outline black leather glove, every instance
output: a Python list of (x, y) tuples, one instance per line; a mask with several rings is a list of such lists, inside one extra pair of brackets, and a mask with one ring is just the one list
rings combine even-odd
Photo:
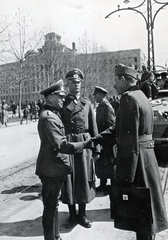
[(96, 136), (91, 138), (91, 139), (94, 143), (94, 144), (98, 145), (96, 144), (101, 144), (101, 140), (104, 138), (99, 134)]
[(94, 143), (93, 143), (91, 138), (86, 139), (83, 143), (84, 145), (84, 149), (93, 149), (94, 147)]

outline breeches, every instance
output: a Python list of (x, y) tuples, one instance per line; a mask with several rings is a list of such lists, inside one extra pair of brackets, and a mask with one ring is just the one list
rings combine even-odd
[[(42, 184), (42, 199), (44, 207), (42, 221), (44, 233), (44, 236), (49, 236), (47, 235), (53, 236), (53, 238), (54, 240), (55, 235), (59, 235), (58, 230), (59, 229), (55, 229), (55, 219), (57, 223), (58, 217), (58, 205), (60, 195), (60, 191), (63, 183), (65, 179), (64, 177), (54, 178), (56, 177), (40, 177)], [(48, 238), (51, 239), (53, 239), (52, 238)]]

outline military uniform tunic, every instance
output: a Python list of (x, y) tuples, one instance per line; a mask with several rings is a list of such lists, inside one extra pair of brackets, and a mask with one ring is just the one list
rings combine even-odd
[(115, 227), (121, 229), (134, 231), (140, 234), (148, 236), (164, 230), (168, 227), (166, 210), (162, 191), (159, 170), (152, 143), (153, 121), (153, 113), (151, 105), (149, 101), (141, 90), (136, 86), (131, 88), (121, 96), (120, 104), (116, 118), (116, 129), (118, 149), (116, 171), (116, 182), (120, 185), (124, 187), (126, 183), (132, 183), (136, 187), (145, 187), (150, 189), (151, 197), (151, 201), (153, 224), (141, 223), (122, 218), (123, 219), (114, 219)]
[(115, 113), (113, 108), (109, 102), (105, 99), (106, 100), (102, 100), (104, 101), (98, 105), (96, 112), (96, 119), (98, 130), (99, 133), (103, 132), (103, 131), (112, 126), (115, 126)]
[[(83, 148), (83, 143), (69, 143), (65, 135), (65, 130), (58, 111), (52, 107), (46, 105), (42, 111), (40, 115), (38, 126), (38, 130), (41, 142), (41, 144), (37, 160), (36, 169), (36, 174), (41, 177), (41, 176), (50, 177), (60, 177), (65, 176), (68, 172), (68, 167), (70, 172), (70, 166), (69, 155), (66, 154), (77, 152), (81, 153)], [(63, 161), (66, 166), (67, 164), (67, 170), (63, 168), (62, 163)]]
[[(101, 145), (102, 146), (101, 153), (101, 157), (96, 162), (96, 174), (98, 178), (106, 179), (108, 178), (112, 178), (111, 162), (113, 157), (113, 146), (116, 142), (115, 134), (113, 134), (113, 138), (112, 139), (111, 135), (109, 139), (106, 138), (103, 142), (103, 140), (102, 138)], [(104, 98), (103, 102), (98, 105), (96, 112), (96, 120), (98, 128), (98, 132), (100, 133), (104, 131), (110, 127), (115, 128), (115, 113), (113, 108), (109, 102), (105, 99)]]
[[(61, 199), (64, 203), (68, 204), (72, 204), (79, 203), (77, 204), (89, 203), (95, 196), (95, 168), (94, 161), (92, 157), (92, 150), (88, 149), (84, 149), (82, 154), (77, 154), (71, 155), (70, 160), (72, 169), (72, 173), (67, 176), (62, 189), (62, 194)], [(73, 99), (73, 96), (68, 95), (65, 100), (64, 105), (63, 111), (62, 118), (65, 128), (65, 132), (69, 142), (77, 142), (82, 141), (90, 137), (96, 136), (98, 133), (95, 114), (93, 108), (89, 99), (81, 97), (78, 99)], [(95, 151), (100, 152), (99, 146), (95, 147)]]

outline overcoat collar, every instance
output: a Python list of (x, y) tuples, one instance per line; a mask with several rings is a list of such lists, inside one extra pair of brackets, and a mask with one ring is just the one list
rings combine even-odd
[(133, 91), (140, 90), (140, 88), (136, 85), (133, 86), (127, 89), (124, 93), (129, 91)]
[(101, 103), (100, 102), (96, 110), (97, 111), (98, 111), (104, 106), (107, 101), (105, 98)]
[(86, 100), (82, 97), (79, 98), (77, 102), (78, 103), (74, 103), (74, 102), (70, 95), (68, 95), (66, 99), (66, 103), (64, 104), (66, 104), (66, 108), (72, 112), (76, 112), (75, 113), (80, 111), (83, 110), (85, 103), (86, 105)]

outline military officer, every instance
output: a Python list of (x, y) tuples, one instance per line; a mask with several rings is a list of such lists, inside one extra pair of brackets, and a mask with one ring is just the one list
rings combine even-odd
[[(112, 106), (108, 101), (106, 97), (108, 91), (102, 87), (98, 86), (96, 86), (93, 94), (96, 102), (99, 104), (96, 110), (96, 120), (98, 128), (98, 132), (100, 133), (112, 126), (114, 129), (115, 127), (115, 112)], [(99, 158), (96, 162), (96, 174), (99, 179), (100, 177), (100, 186), (96, 188), (96, 191), (101, 192), (102, 190), (105, 194), (107, 191), (106, 186), (108, 178), (112, 179), (112, 167), (113, 149), (113, 145), (116, 143), (115, 138), (115, 133), (113, 139), (113, 144), (107, 140), (101, 143), (101, 148), (102, 146), (100, 160)]]
[(38, 130), (41, 143), (36, 165), (36, 173), (41, 180), (42, 184), (42, 196), (44, 208), (43, 213), (42, 220), (44, 235), (44, 240), (61, 240), (58, 227), (58, 203), (60, 192), (61, 187), (64, 181), (67, 174), (71, 172), (69, 157), (67, 154), (71, 154), (75, 152), (82, 155), (83, 148), (86, 147), (87, 143), (89, 140), (88, 135), (85, 139), (87, 140), (85, 142), (71, 143), (68, 142), (65, 136), (65, 132), (63, 124), (60, 117), (60, 110), (63, 106), (64, 99), (65, 95), (63, 84), (63, 80), (60, 80), (46, 89), (40, 92), (45, 97), (46, 103), (40, 115), (38, 126)]
[[(133, 68), (126, 66), (122, 64), (118, 64), (115, 68), (115, 82), (114, 86), (120, 95), (121, 95), (120, 104), (116, 117), (116, 127), (117, 145), (118, 153), (117, 151), (116, 174), (116, 185), (122, 187), (145, 187), (150, 189), (152, 214), (153, 223), (149, 223), (141, 221), (130, 220), (129, 216), (126, 218), (114, 218), (114, 224), (116, 228), (127, 230), (135, 231), (137, 235), (137, 240), (151, 240), (157, 232), (163, 231), (168, 227), (166, 210), (162, 192), (159, 170), (154, 152), (152, 139), (153, 125), (153, 114), (151, 104), (145, 95), (136, 84), (138, 79), (136, 79), (137, 73)], [(143, 205), (142, 207), (139, 211), (143, 210)]]
[[(99, 157), (100, 153), (100, 147), (96, 146), (93, 152), (89, 149), (83, 150), (83, 154), (77, 154), (71, 155), (72, 174), (67, 175), (66, 180), (63, 185), (62, 191), (62, 195), (61, 199), (63, 203), (68, 204), (70, 216), (66, 225), (67, 228), (72, 228), (77, 222), (84, 227), (89, 228), (91, 227), (91, 221), (87, 218), (86, 213), (86, 204), (93, 200), (95, 197), (95, 170), (94, 161)], [(68, 80), (69, 93), (66, 98), (64, 104), (62, 118), (64, 124), (67, 137), (70, 142), (75, 142), (82, 141), (89, 137), (97, 135), (98, 133), (95, 115), (92, 105), (89, 99), (80, 95), (81, 84), (84, 77), (82, 72), (80, 69), (74, 68), (67, 73), (66, 76), (67, 82)], [(79, 211), (77, 216), (76, 205), (77, 203), (79, 206)]]

